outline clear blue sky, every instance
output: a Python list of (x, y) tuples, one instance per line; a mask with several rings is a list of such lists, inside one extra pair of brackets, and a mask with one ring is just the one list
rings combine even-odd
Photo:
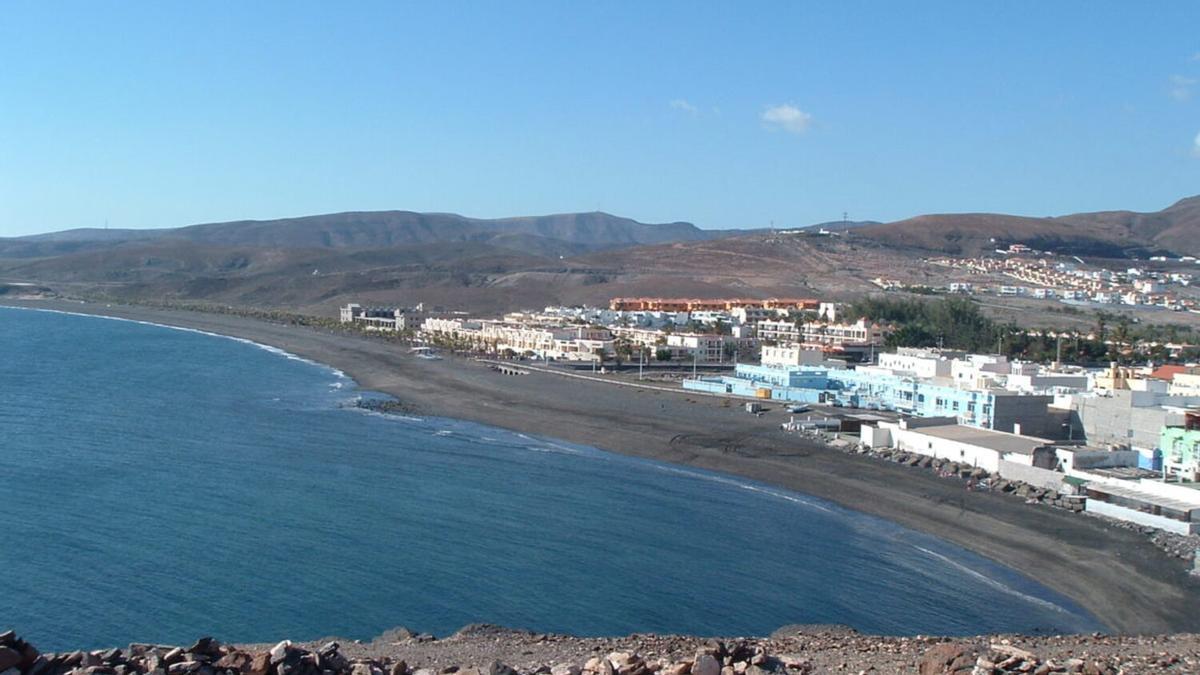
[(155, 227), (351, 210), (406, 209), (490, 217), (599, 209), (649, 222), (688, 220), (706, 228), (804, 224), (841, 218), (889, 220), (927, 212), (996, 211), (1034, 215), (1117, 208), (1155, 210), (1200, 190), (1200, 2), (719, 3), (715, 2), (376, 3), (360, 2), (7, 2), (0, 3), (0, 237), (75, 227)]

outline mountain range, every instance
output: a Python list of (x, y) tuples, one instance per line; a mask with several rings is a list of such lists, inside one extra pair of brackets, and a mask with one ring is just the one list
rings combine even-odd
[(420, 213), (408, 211), (384, 211), (376, 212), (350, 212), (260, 221), (240, 221), (204, 224), (170, 229), (77, 229), (0, 241), (0, 257), (38, 257), (132, 243), (182, 241), (211, 246), (293, 249), (310, 248), (380, 248), (454, 242), (472, 242), (545, 255), (571, 255), (609, 248), (719, 238), (734, 231), (703, 230), (690, 223), (647, 224), (601, 212), (493, 219), (477, 219), (449, 213)]
[[(398, 303), (410, 298), (466, 308), (507, 309), (551, 303), (598, 303), (618, 295), (853, 295), (871, 291), (870, 279), (909, 265), (920, 276), (916, 263), (930, 255), (975, 255), (1013, 243), (1080, 256), (1124, 258), (1161, 254), (1200, 256), (1200, 197), (1191, 197), (1155, 213), (1111, 211), (1042, 218), (981, 213), (925, 215), (890, 223), (833, 221), (799, 229), (806, 234), (788, 235), (776, 230), (704, 230), (685, 222), (650, 224), (599, 212), (481, 220), (454, 214), (402, 211), (354, 212), (260, 221), (238, 221), (153, 230), (81, 229), (0, 240), (0, 282), (32, 282), (69, 292), (127, 299), (199, 301), (258, 306), (323, 307), (347, 301)], [(838, 236), (820, 236), (822, 228)]]

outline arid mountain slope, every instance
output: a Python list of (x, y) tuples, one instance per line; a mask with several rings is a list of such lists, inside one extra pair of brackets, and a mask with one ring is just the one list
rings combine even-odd
[(891, 246), (958, 255), (972, 255), (1011, 243), (1023, 243), (1038, 249), (1081, 255), (1114, 258), (1133, 256), (1143, 257), (1157, 253), (1173, 253), (1177, 255), (1200, 255), (1200, 197), (1191, 197), (1158, 212), (1148, 213), (1117, 211), (1075, 214), (1053, 218), (1038, 218), (982, 213), (924, 215), (887, 224), (864, 226), (853, 230), (854, 235), (871, 239)]
[(478, 242), (547, 255), (570, 255), (589, 251), (645, 244), (708, 239), (720, 236), (721, 232), (701, 230), (690, 223), (646, 224), (600, 212), (484, 220), (452, 214), (387, 211), (379, 212), (352, 212), (263, 221), (244, 221), (204, 224), (172, 229), (140, 230), (81, 229), (0, 241), (0, 257), (33, 257), (110, 247), (130, 242), (177, 240), (203, 245), (291, 249), (342, 248), (381, 248), (419, 244), (459, 242)]

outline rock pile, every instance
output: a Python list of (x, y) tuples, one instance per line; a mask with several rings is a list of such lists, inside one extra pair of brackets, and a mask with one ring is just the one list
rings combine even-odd
[[(133, 643), (125, 650), (117, 649), (44, 655), (10, 631), (0, 636), (0, 675), (452, 675), (520, 675), (517, 670), (496, 660), (484, 667), (410, 668), (404, 660), (395, 660), (390, 657), (349, 659), (341, 654), (339, 642), (329, 642), (311, 651), (284, 640), (268, 650), (253, 652), (222, 644), (210, 637), (204, 637), (188, 648)], [(529, 675), (769, 675), (773, 674), (802, 675), (812, 672), (812, 664), (800, 657), (773, 657), (761, 646), (744, 642), (726, 643), (714, 641), (700, 648), (692, 658), (680, 660), (647, 659), (635, 652), (615, 652), (590, 658), (581, 666), (576, 663), (545, 665), (529, 671)]]
[(340, 656), (338, 643), (332, 641), (314, 652), (294, 647), (286, 640), (268, 651), (252, 653), (222, 644), (210, 637), (204, 637), (188, 648), (141, 644), (131, 644), (127, 650), (115, 649), (42, 655), (32, 646), (9, 631), (0, 637), (0, 675), (343, 675), (409, 675), (406, 666), (399, 664), (352, 661)]
[(813, 673), (1002, 675), (1007, 673), (1113, 675), (1159, 672), (1200, 673), (1200, 635), (1160, 636), (1002, 636), (956, 639), (923, 636), (905, 637), (866, 636), (838, 627), (788, 627), (767, 638), (718, 640), (681, 636), (634, 635), (623, 638), (585, 638), (511, 630), (492, 626), (472, 626), (442, 640), (397, 628), (370, 643), (325, 641), (301, 644), (288, 641), (255, 647), (227, 646), (207, 637), (186, 648), (136, 643), (124, 649), (42, 654), (10, 632), (0, 635), (0, 675), (807, 675)]
[(1034, 675), (1048, 675), (1054, 673), (1067, 673), (1087, 675), (1117, 675), (1128, 671), (1122, 669), (1119, 660), (1111, 658), (1086, 660), (1082, 658), (1073, 657), (1057, 662), (1053, 659), (1040, 659), (1035, 653), (1006, 644), (991, 644), (987, 649), (979, 650), (948, 643), (931, 648), (923, 655), (919, 665), (919, 675), (1003, 675), (1021, 673), (1030, 673)]
[(813, 672), (811, 662), (798, 655), (769, 656), (764, 646), (743, 641), (730, 643), (714, 641), (699, 648), (691, 658), (676, 660), (647, 660), (637, 653), (625, 652), (613, 652), (603, 657), (597, 656), (587, 660), (581, 671), (568, 664), (561, 665), (551, 669), (550, 675), (686, 675), (767, 675), (771, 673), (786, 673), (794, 675), (803, 675)]

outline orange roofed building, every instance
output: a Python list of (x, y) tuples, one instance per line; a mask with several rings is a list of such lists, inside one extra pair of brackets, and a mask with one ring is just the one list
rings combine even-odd
[(817, 299), (780, 298), (758, 299), (738, 298), (716, 299), (671, 298), (641, 297), (639, 298), (613, 298), (610, 302), (609, 309), (615, 311), (653, 311), (676, 312), (711, 311), (730, 311), (738, 307), (773, 309), (818, 310), (820, 303)]

